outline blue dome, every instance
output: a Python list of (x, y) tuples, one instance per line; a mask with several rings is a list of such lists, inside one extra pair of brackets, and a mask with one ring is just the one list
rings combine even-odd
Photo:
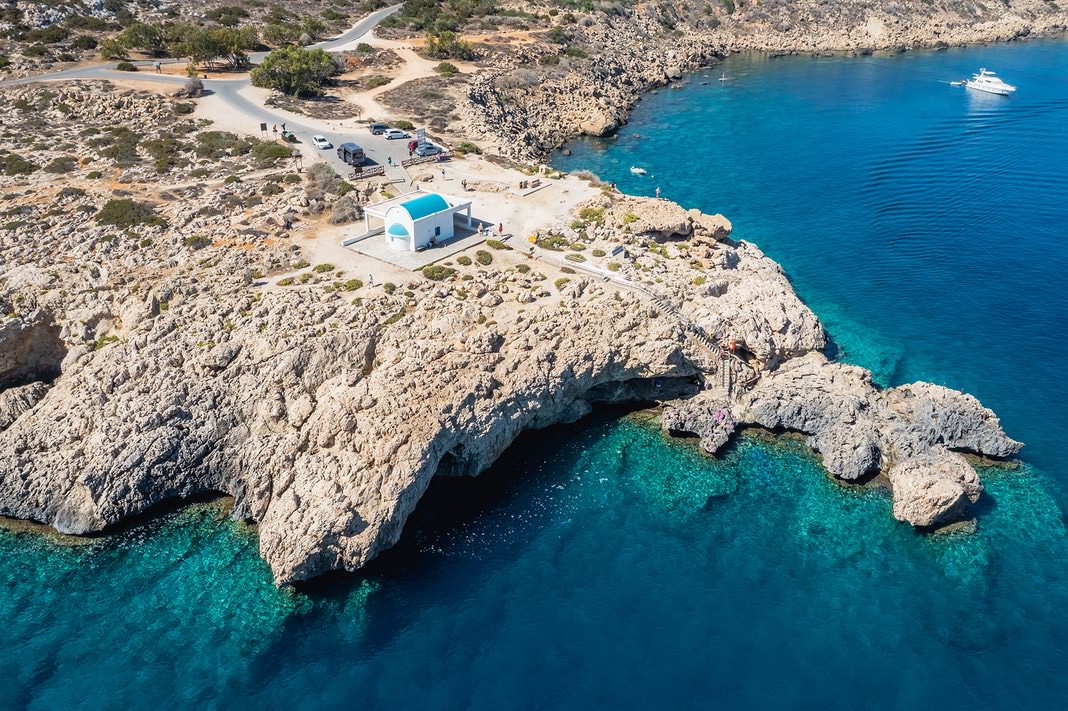
[(431, 193), (405, 202), (400, 205), (408, 212), (413, 221), (421, 219), (433, 214), (447, 210), (449, 206), (445, 199), (439, 195)]
[(409, 234), (406, 228), (402, 224), (396, 223), (389, 227), (387, 231), (391, 236), (402, 237), (409, 237)]

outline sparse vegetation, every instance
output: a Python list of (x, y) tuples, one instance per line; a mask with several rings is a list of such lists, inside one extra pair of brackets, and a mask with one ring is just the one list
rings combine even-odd
[(442, 62), (435, 66), (435, 71), (440, 75), (444, 77), (452, 77), (459, 73), (459, 69), (453, 64), (449, 62)]
[(456, 270), (452, 268), (439, 265), (429, 265), (422, 270), (423, 275), (424, 277), (433, 281), (442, 281), (451, 277), (456, 274)]
[(154, 206), (148, 203), (139, 202), (126, 198), (109, 200), (94, 218), (97, 223), (122, 228), (129, 228), (141, 225), (166, 226), (166, 221), (156, 213)]
[(493, 259), (492, 255), (490, 252), (483, 250), (477, 250), (475, 255), (475, 259), (480, 265), (487, 266), (492, 263)]

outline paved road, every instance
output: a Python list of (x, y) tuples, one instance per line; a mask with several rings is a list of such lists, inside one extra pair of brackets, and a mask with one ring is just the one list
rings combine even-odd
[[(369, 159), (365, 165), (389, 164), (391, 160), (395, 165), (408, 156), (405, 140), (390, 141), (381, 136), (372, 136), (364, 125), (350, 119), (343, 121), (323, 121), (262, 106), (244, 93), (250, 86), (249, 78), (245, 76), (239, 78), (202, 80), (207, 93), (248, 120), (247, 134), (259, 135), (259, 123), (264, 122), (270, 127), (284, 125), (300, 139), (294, 147), (301, 151), (307, 163), (318, 157), (324, 159), (344, 177), (352, 172), (352, 168), (338, 159), (333, 149), (318, 151), (311, 144), (312, 135), (322, 135), (336, 146), (346, 142), (355, 142), (365, 149)], [(80, 79), (103, 79), (149, 81), (181, 87), (186, 81), (185, 77), (149, 72), (130, 73), (116, 71), (110, 63), (66, 70), (0, 83), (0, 87), (25, 84), (42, 81), (58, 81)], [(356, 41), (374, 29), (383, 20), (400, 9), (399, 4), (373, 12), (338, 37), (311, 46), (333, 51)], [(387, 170), (387, 177), (397, 181), (406, 179), (406, 175), (400, 167)], [(262, 61), (265, 52), (250, 54), (250, 61)], [(134, 64), (151, 67), (155, 61), (145, 60)], [(167, 63), (184, 62), (184, 59), (168, 59)]]

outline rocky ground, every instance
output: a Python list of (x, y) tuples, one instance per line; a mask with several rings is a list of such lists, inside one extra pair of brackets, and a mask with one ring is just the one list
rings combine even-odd
[[(233, 515), (258, 524), (261, 551), (280, 583), (306, 579), (331, 569), (357, 569), (395, 541), (433, 475), (475, 475), (490, 465), (522, 430), (580, 418), (597, 402), (666, 402), (665, 431), (698, 434), (705, 449), (715, 453), (740, 426), (804, 433), (832, 476), (847, 482), (876, 477), (894, 493), (893, 515), (916, 526), (937, 526), (967, 517), (983, 486), (961, 452), (1005, 459), (1021, 447), (1002, 432), (996, 417), (968, 395), (922, 383), (879, 391), (865, 370), (826, 361), (824, 328), (794, 293), (781, 269), (751, 244), (730, 240), (730, 221), (663, 201), (624, 196), (590, 176), (568, 176), (494, 154), (494, 165), (472, 156), (449, 169), (468, 176), (466, 188), (486, 203), (527, 179), (554, 181), (566, 218), (539, 216), (528, 253), (526, 222), (514, 245), (480, 245), (423, 273), (381, 269), (373, 282), (364, 263), (317, 236), (360, 218), (361, 204), (394, 186), (346, 183), (323, 162), (297, 174), (289, 145), (221, 131), (194, 116), (196, 100), (88, 82), (0, 89), (0, 462), (0, 514), (39, 521), (71, 534), (98, 531), (164, 500), (212, 491), (234, 496)], [(415, 118), (420, 96), (444, 122), (430, 127), (516, 157), (532, 156), (576, 133), (610, 131), (637, 94), (731, 50), (764, 42), (818, 25), (816, 50), (925, 43), (943, 23), (961, 40), (1055, 28), (1060, 10), (1022, 0), (969, 18), (950, 7), (909, 5), (889, 22), (890, 10), (849, 2), (816, 16), (806, 3), (722, 6), (696, 16), (689, 5), (620, 5), (593, 13), (544, 13), (542, 34), (496, 47), (452, 79), (441, 77), (409, 47), (365, 48), (354, 77), (396, 73), (402, 79), (374, 90), (395, 115)], [(458, 178), (425, 170), (412, 176), (458, 190)]]

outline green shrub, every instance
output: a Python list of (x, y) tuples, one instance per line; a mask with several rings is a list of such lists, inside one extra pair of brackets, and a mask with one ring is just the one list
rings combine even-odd
[(101, 171), (90, 171), (86, 176), (87, 179), (94, 180), (101, 178), (103, 174)]
[(70, 173), (77, 169), (78, 164), (75, 158), (68, 156), (58, 156), (42, 168), (47, 172), (55, 174), (65, 174)]
[(515, 267), (516, 271), (522, 274), (528, 274), (531, 270), (530, 266), (526, 264), (520, 264)]
[(372, 89), (387, 85), (392, 82), (392, 78), (384, 75), (375, 75), (368, 78), (365, 83), (365, 88)]
[(456, 273), (456, 270), (451, 268), (440, 265), (429, 265), (422, 270), (423, 275), (428, 279), (435, 281), (442, 281), (451, 277)]
[(573, 262), (580, 263), (586, 261), (585, 257), (581, 254), (577, 253), (570, 253), (565, 255), (565, 259)]
[(472, 263), (472, 259), (466, 255), (462, 255), (457, 258), (457, 263), (463, 266), (470, 266)]
[(638, 216), (632, 213), (626, 213), (623, 218), (623, 224), (631, 224), (639, 220)]
[(588, 222), (592, 222), (598, 224), (603, 224), (605, 212), (604, 208), (597, 208), (587, 207), (580, 210), (579, 214), (580, 218)]
[(482, 149), (476, 145), (468, 141), (461, 141), (455, 148), (455, 152), (463, 154), (467, 154), (482, 155)]
[(316, 265), (313, 269), (313, 272), (318, 273), (326, 273), (334, 270), (335, 266), (332, 264), (326, 263)]
[(102, 349), (108, 345), (118, 342), (119, 338), (114, 335), (102, 335), (93, 343), (92, 350), (97, 351)]
[(622, 265), (617, 262), (612, 262), (607, 265), (608, 269), (613, 272), (616, 272), (620, 270)]
[(284, 287), (289, 286), (294, 284), (294, 278), (290, 277), (279, 280), (278, 285)]
[(490, 252), (483, 250), (477, 250), (475, 256), (476, 261), (481, 265), (486, 266), (492, 263), (493, 259), (492, 255)]
[(348, 291), (354, 291), (362, 288), (364, 284), (361, 280), (357, 279), (350, 279), (345, 282), (341, 283), (339, 287), (341, 290)]
[(138, 72), (138, 66), (128, 61), (120, 61), (116, 66), (116, 71), (133, 72)]
[(591, 252), (592, 256), (597, 257), (602, 257), (606, 256), (606, 252), (604, 250), (600, 249), (593, 249)]
[(558, 291), (563, 289), (563, 287), (571, 281), (568, 277), (563, 277), (555, 280), (554, 285)]
[(569, 249), (576, 251), (582, 251), (586, 249), (586, 245), (581, 242), (577, 241), (569, 244)]
[(488, 239), (490, 240), (486, 240), (486, 245), (493, 249), (498, 250), (511, 250), (511, 247), (504, 243), (498, 240)]
[(384, 325), (390, 325), (394, 324), (398, 322), (406, 315), (404, 310), (400, 310), (385, 320)]
[(564, 266), (559, 269), (562, 273), (571, 275), (577, 273), (576, 270), (568, 266)]
[(139, 202), (126, 198), (109, 200), (94, 218), (97, 223), (122, 228), (127, 228), (144, 225), (166, 226), (166, 221), (156, 213), (153, 205)]
[(395, 122), (395, 127), (402, 130), (407, 131), (411, 131), (415, 130), (415, 126), (412, 122), (405, 120), (400, 120)]
[(252, 145), (251, 152), (258, 168), (265, 168), (273, 166), (280, 160), (288, 159), (292, 157), (293, 149), (285, 145), (269, 142), (258, 141)]
[(302, 269), (306, 268), (310, 266), (310, 262), (306, 260), (302, 259), (292, 265), (294, 269)]
[(10, 153), (0, 158), (0, 167), (5, 175), (11, 176), (20, 175), (28, 175), (38, 170), (38, 166), (31, 162), (14, 153)]
[(706, 284), (706, 277), (702, 275), (694, 278), (692, 282), (694, 286), (700, 286)]
[(394, 283), (387, 282), (383, 284), (383, 288), (384, 292), (388, 295), (392, 295), (396, 291), (397, 287)]
[(435, 67), (435, 71), (440, 75), (444, 77), (452, 77), (459, 73), (459, 69), (454, 64), (447, 62), (441, 62)]
[(194, 250), (202, 249), (211, 245), (211, 240), (203, 235), (194, 235), (186, 238), (184, 241), (185, 246), (189, 247)]

